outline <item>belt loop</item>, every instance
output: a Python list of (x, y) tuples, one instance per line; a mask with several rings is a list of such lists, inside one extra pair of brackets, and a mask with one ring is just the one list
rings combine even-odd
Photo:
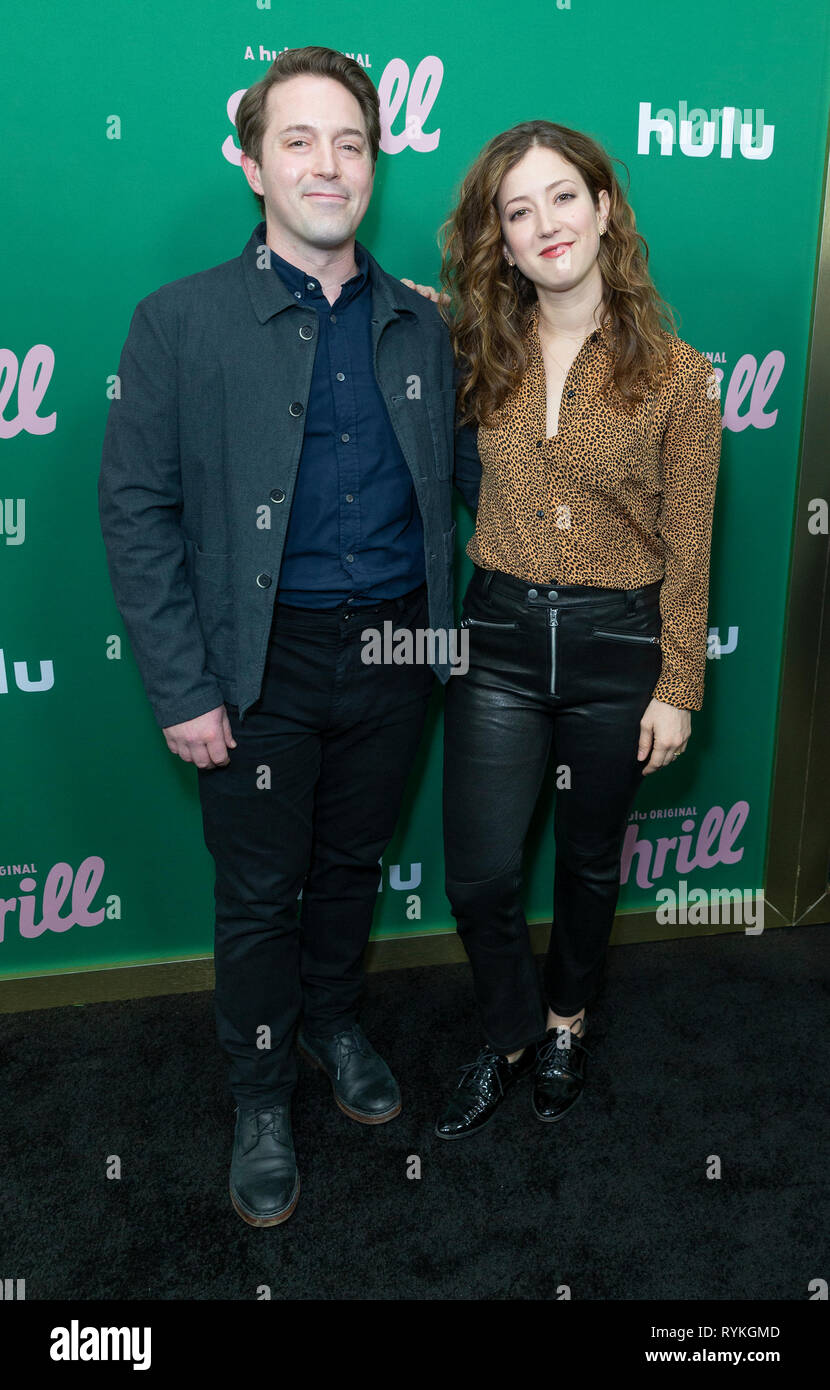
[(488, 595), (490, 587), (494, 577), (494, 570), (488, 570), (483, 581), (482, 588), (482, 595), (486, 597)]

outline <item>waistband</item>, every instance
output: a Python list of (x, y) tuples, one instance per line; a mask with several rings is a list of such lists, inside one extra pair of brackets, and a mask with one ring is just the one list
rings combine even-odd
[(574, 584), (561, 584), (557, 582), (531, 583), (497, 570), (486, 570), (476, 565), (472, 580), (485, 595), (491, 590), (512, 599), (523, 600), (529, 604), (576, 603), (600, 602), (615, 597), (625, 597), (630, 605), (640, 597), (648, 600), (658, 597), (662, 582), (662, 578), (634, 588), (622, 588)]
[(333, 607), (304, 607), (282, 603), (278, 596), (274, 608), (287, 613), (314, 615), (318, 617), (351, 616), (355, 614), (366, 615), (387, 612), (399, 612), (408, 607), (426, 593), (427, 583), (423, 582), (405, 594), (394, 598), (382, 600), (367, 604), (345, 600), (340, 604)]

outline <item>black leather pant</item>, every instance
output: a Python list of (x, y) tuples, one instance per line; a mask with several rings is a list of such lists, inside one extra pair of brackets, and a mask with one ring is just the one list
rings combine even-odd
[[(596, 998), (619, 893), (620, 857), (627, 819), (649, 758), (637, 761), (640, 723), (661, 673), (659, 581), (632, 590), (527, 583), (502, 573), (477, 568), (465, 595), (461, 624), (469, 633), (469, 671), (448, 680), (445, 701), (444, 827), (447, 895), (472, 967), (475, 992), (486, 1041), (499, 1053), (510, 1053), (545, 1036), (547, 1004), (558, 1016), (571, 1017)], [(521, 900), (523, 844), (551, 754), (557, 768), (554, 828), (556, 850), (552, 928), (543, 974), (543, 1001)]]

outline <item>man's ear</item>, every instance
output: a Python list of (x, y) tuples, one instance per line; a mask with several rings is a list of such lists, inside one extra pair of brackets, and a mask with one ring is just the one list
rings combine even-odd
[(256, 193), (264, 194), (261, 182), (258, 164), (248, 155), (242, 152), (240, 160), (241, 166), (251, 189)]

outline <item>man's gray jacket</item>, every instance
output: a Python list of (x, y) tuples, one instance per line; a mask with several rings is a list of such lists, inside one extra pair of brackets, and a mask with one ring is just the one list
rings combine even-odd
[[(261, 221), (239, 257), (163, 286), (137, 303), (121, 355), (117, 388), (107, 418), (98, 488), (100, 518), (112, 588), (156, 719), (161, 728), (184, 722), (227, 702), (238, 707), (241, 718), (260, 695), (288, 518), (296, 480), (317, 341), (315, 312), (299, 303), (272, 269)], [(374, 372), (412, 478), (423, 522), (430, 629), (453, 627), (453, 561), (455, 530), (451, 509), (453, 480), (472, 510), (476, 510), (481, 470), (472, 426), (455, 431), (455, 369), (448, 331), (434, 304), (386, 273), (369, 254)], [(446, 660), (432, 666), (443, 683), (452, 669)]]

